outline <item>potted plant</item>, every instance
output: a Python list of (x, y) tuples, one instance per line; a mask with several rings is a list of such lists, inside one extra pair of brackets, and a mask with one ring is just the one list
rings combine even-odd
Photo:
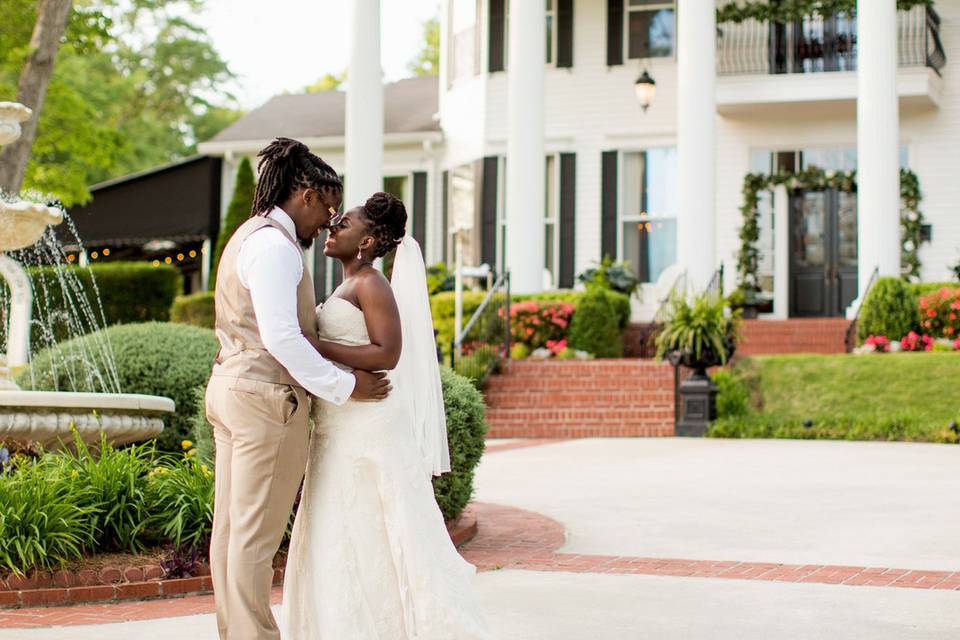
[(672, 299), (668, 318), (657, 340), (657, 357), (665, 358), (676, 367), (682, 365), (694, 371), (680, 386), (682, 417), (677, 423), (677, 436), (704, 436), (709, 423), (716, 417), (716, 388), (706, 372), (709, 367), (726, 364), (733, 355), (737, 344), (739, 324), (739, 310), (727, 312), (728, 307), (726, 301), (715, 293), (705, 293), (688, 300), (686, 296), (676, 296)]
[(769, 296), (754, 288), (740, 287), (732, 292), (726, 300), (731, 309), (740, 311), (740, 316), (744, 319), (756, 319), (761, 312), (768, 312), (772, 311), (772, 300)]

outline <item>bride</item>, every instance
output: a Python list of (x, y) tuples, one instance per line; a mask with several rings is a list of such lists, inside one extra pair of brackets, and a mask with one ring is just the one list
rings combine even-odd
[[(347, 368), (391, 371), (392, 394), (383, 402), (349, 401), (340, 407), (320, 400), (311, 442), (301, 504), (293, 530), (285, 577), (281, 626), (283, 640), (472, 640), (490, 637), (471, 585), (474, 567), (462, 559), (451, 542), (433, 493), (430, 477), (449, 470), (445, 422), (423, 261), (417, 242), (404, 238), (407, 215), (403, 203), (390, 194), (376, 193), (362, 206), (350, 210), (330, 232), (323, 253), (342, 262), (345, 281), (318, 310), (320, 342), (315, 346), (327, 358)], [(396, 247), (392, 285), (372, 263)]]

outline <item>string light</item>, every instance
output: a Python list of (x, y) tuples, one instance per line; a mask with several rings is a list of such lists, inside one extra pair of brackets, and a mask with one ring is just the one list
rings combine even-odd
[(71, 263), (74, 262), (75, 258), (75, 256), (73, 255), (68, 255), (67, 257), (67, 261)]
[(108, 248), (104, 248), (102, 252), (102, 255), (105, 256), (105, 257), (110, 255), (110, 249)]
[(181, 262), (184, 258), (184, 254), (180, 253), (177, 256), (177, 260)]
[(172, 263), (172, 259), (169, 256), (164, 259), (165, 264), (169, 264), (168, 265)]
[(98, 258), (98, 252), (95, 251), (90, 254), (90, 258), (93, 260), (99, 259)]
[(189, 257), (191, 258), (195, 258), (197, 254), (195, 250), (191, 250), (189, 253)]
[(159, 260), (153, 260), (152, 265), (155, 267), (159, 267), (161, 263), (160, 262)]

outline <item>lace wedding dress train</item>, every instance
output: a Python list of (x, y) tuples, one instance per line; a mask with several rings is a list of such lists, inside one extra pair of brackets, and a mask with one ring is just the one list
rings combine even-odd
[[(280, 624), (283, 640), (488, 640), (489, 634), (471, 585), (474, 567), (462, 559), (450, 541), (403, 403), (393, 394), (383, 402), (349, 401), (340, 407), (321, 401), (309, 453), (301, 505), (294, 525), (286, 571)], [(346, 300), (333, 297), (319, 310), (321, 339), (355, 345), (369, 343), (362, 311)]]

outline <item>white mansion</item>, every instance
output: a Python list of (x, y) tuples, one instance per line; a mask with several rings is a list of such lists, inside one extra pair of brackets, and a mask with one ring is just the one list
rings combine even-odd
[[(606, 255), (628, 262), (647, 286), (637, 317), (651, 314), (657, 296), (683, 273), (689, 286), (704, 288), (722, 265), (726, 290), (736, 287), (745, 175), (800, 172), (814, 166), (830, 172), (857, 170), (857, 192), (779, 187), (760, 196), (757, 281), (772, 302), (770, 317), (841, 315), (874, 274), (900, 274), (902, 247), (899, 169), (914, 171), (922, 191), (923, 241), (918, 248), (923, 280), (948, 279), (960, 252), (960, 66), (947, 60), (960, 60), (960, 0), (943, 0), (898, 11), (896, 0), (859, 0), (856, 18), (846, 15), (798, 17), (782, 23), (756, 19), (717, 21), (716, 8), (729, 0), (445, 0), (442, 4), (440, 77), (406, 80), (382, 87), (378, 46), (379, 0), (355, 0), (349, 88), (346, 93), (278, 96), (199, 147), (204, 154), (223, 157), (222, 203), (228, 202), (238, 161), (280, 134), (299, 138), (344, 174), (349, 207), (383, 186), (403, 195), (411, 213), (411, 230), (424, 246), (428, 261), (452, 261), (453, 233), (463, 233), (467, 263), (510, 269), (514, 292), (574, 286), (576, 276)], [(337, 276), (322, 258), (315, 259), (316, 274), (327, 292)], [(657, 87), (648, 108), (650, 83), (635, 84), (645, 70)]]

